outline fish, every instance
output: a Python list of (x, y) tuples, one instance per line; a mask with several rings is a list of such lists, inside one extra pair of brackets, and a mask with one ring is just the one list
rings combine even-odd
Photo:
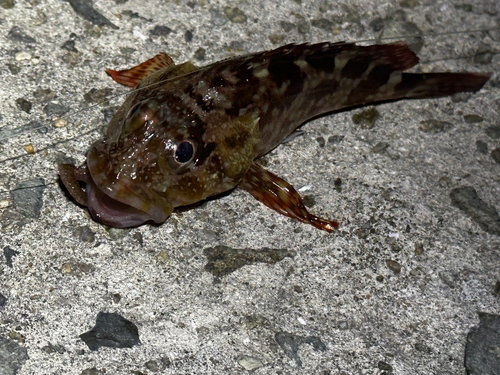
[(491, 77), (491, 73), (448, 72), (428, 73), (406, 73), (420, 61), (404, 42), (363, 46), (346, 42), (326, 42), (315, 44), (290, 44), (271, 50), (226, 59), (204, 67), (197, 67), (189, 61), (178, 65), (164, 52), (132, 68), (118, 71), (107, 69), (108, 74), (118, 83), (134, 88), (110, 121), (105, 136), (90, 146), (84, 165), (77, 167), (72, 164), (59, 164), (58, 169), (62, 183), (77, 203), (87, 208), (94, 220), (113, 227), (122, 228), (134, 227), (147, 223), (162, 224), (176, 209), (193, 206), (207, 199), (238, 188), (248, 192), (260, 202), (279, 213), (329, 232), (339, 227), (339, 222), (319, 217), (309, 212), (296, 189), (288, 182), (264, 168), (258, 160), (278, 146), (299, 127), (310, 119), (336, 111), (379, 103), (408, 99), (429, 99), (448, 96), (461, 92), (478, 92)]

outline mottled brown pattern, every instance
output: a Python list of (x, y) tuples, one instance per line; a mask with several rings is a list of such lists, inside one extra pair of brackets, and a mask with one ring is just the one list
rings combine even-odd
[[(108, 71), (119, 83), (139, 86), (129, 96), (110, 122), (105, 138), (92, 145), (85, 165), (79, 168), (69, 165), (60, 166), (60, 173), (64, 184), (79, 203), (87, 206), (96, 220), (117, 227), (137, 226), (147, 221), (163, 222), (176, 207), (189, 205), (239, 186), (276, 211), (328, 231), (338, 226), (336, 222), (318, 218), (307, 211), (299, 195), (291, 185), (253, 161), (277, 146), (302, 123), (317, 115), (349, 107), (390, 100), (440, 97), (463, 91), (478, 91), (489, 78), (490, 74), (456, 73), (410, 74), (401, 72), (417, 64), (418, 58), (402, 43), (366, 46), (343, 43), (323, 43), (314, 45), (287, 45), (274, 50), (224, 60), (200, 69), (188, 62), (176, 66), (166, 54), (161, 54), (132, 69), (121, 71)], [(77, 181), (86, 182), (86, 199)]]

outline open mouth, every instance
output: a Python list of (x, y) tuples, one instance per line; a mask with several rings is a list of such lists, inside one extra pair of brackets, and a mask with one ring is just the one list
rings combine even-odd
[[(80, 204), (88, 208), (94, 220), (116, 228), (126, 228), (138, 226), (152, 220), (157, 224), (164, 222), (171, 213), (171, 209), (169, 204), (159, 197), (154, 197), (150, 202), (139, 195), (146, 195), (145, 191), (139, 190), (139, 194), (134, 194), (134, 192), (123, 183), (121, 195), (125, 201), (119, 200), (107, 194), (96, 185), (87, 166), (77, 168), (73, 165), (69, 164), (59, 164), (59, 174), (64, 185), (72, 197)], [(161, 199), (161, 206), (155, 205), (153, 201)], [(81, 187), (80, 182), (85, 183), (85, 190)], [(117, 185), (119, 190), (121, 185)], [(148, 195), (155, 194), (150, 192)]]

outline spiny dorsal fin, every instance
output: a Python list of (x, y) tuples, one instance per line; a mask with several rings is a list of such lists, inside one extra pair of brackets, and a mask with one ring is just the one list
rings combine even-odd
[(117, 71), (109, 69), (105, 70), (115, 81), (123, 85), (135, 88), (145, 77), (150, 75), (154, 72), (167, 67), (173, 64), (173, 60), (165, 53), (163, 52), (136, 66), (126, 70)]

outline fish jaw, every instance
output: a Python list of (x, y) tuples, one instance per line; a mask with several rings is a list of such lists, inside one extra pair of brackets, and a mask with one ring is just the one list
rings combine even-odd
[[(78, 168), (70, 164), (61, 164), (59, 167), (59, 174), (64, 185), (69, 193), (77, 202), (88, 209), (94, 220), (116, 228), (126, 228), (139, 226), (147, 222), (153, 222), (159, 224), (165, 221), (172, 211), (171, 206), (163, 204), (163, 210), (158, 210), (159, 206), (153, 207), (149, 207), (141, 203), (140, 195), (129, 195), (126, 202), (120, 201), (105, 193), (106, 189), (100, 189), (93, 180), (86, 165)], [(122, 182), (115, 185), (115, 190), (119, 192), (124, 190)], [(85, 183), (85, 190), (80, 186), (79, 181)], [(139, 208), (133, 207), (129, 202), (135, 203)]]
[(151, 221), (160, 224), (165, 221), (169, 214), (162, 214), (162, 212), (155, 212), (151, 213), (142, 211), (130, 205), (126, 204), (114, 199), (102, 192), (92, 181), (86, 185), (88, 209), (94, 220), (116, 228), (126, 228), (135, 227)]
[(89, 152), (87, 159), (88, 176), (86, 189), (87, 197), (87, 207), (95, 220), (114, 227), (123, 228), (137, 226), (149, 221), (159, 224), (163, 223), (174, 210), (168, 200), (146, 185), (138, 183), (128, 176), (116, 176), (110, 177), (108, 165), (113, 162), (108, 159), (108, 155), (100, 151), (97, 146), (93, 146)]

